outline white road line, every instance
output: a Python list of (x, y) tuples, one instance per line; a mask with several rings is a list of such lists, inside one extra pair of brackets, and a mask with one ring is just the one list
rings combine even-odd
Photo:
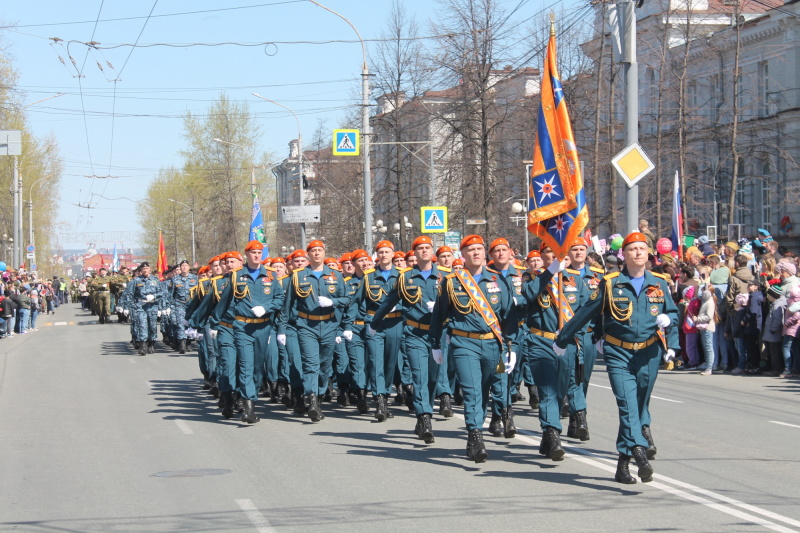
[(779, 425), (797, 428), (800, 428), (800, 425), (796, 425), (782, 422), (776, 421), (770, 421), (770, 423), (778, 424)]
[[(784, 533), (796, 532), (796, 530), (775, 523), (755, 515), (761, 515), (778, 522), (782, 522), (791, 526), (800, 527), (800, 521), (775, 513), (681, 481), (658, 474), (654, 474), (655, 482), (646, 483), (648, 487), (657, 489), (694, 502), (766, 528)], [(584, 449), (562, 442), (562, 447), (570, 453), (566, 457), (613, 474), (616, 470), (614, 462)], [(531, 431), (518, 429), (517, 439), (535, 446), (540, 444), (541, 439), (535, 436)], [(688, 490), (683, 490), (664, 484), (670, 483)], [(710, 500), (699, 495), (717, 499), (720, 503)], [(733, 507), (744, 509), (754, 514), (746, 513)], [(463, 415), (454, 416), (463, 420)]]
[(184, 421), (180, 420), (174, 420), (174, 421), (182, 433), (188, 435), (194, 434), (193, 430)]
[(253, 503), (250, 499), (237, 499), (236, 502), (241, 509), (247, 516), (259, 533), (275, 533), (274, 529), (266, 518)]
[[(683, 403), (685, 402), (660, 397), (651, 395), (651, 398), (665, 401), (675, 403)], [(599, 385), (597, 384), (591, 383), (588, 385), (592, 386), (610, 390), (612, 390), (612, 388), (608, 386)]]
[(61, 322), (56, 322), (52, 325), (57, 326), (66, 326), (67, 324), (67, 322), (65, 321)]

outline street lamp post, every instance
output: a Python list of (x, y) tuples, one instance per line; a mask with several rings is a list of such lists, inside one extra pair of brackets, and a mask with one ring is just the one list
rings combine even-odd
[(371, 190), (370, 148), (369, 137), (369, 96), (370, 92), (369, 85), (369, 75), (366, 46), (356, 27), (344, 16), (314, 0), (308, 0), (316, 5), (330, 12), (345, 21), (355, 32), (361, 44), (363, 57), (362, 70), (362, 124), (363, 168), (364, 211), (365, 247), (369, 251), (372, 247), (372, 213)]
[[(290, 112), (296, 121), (298, 130), (298, 181), (300, 197), (299, 202), (300, 207), (304, 205), (304, 195), (305, 189), (304, 185), (303, 164), (303, 148), (301, 128), (299, 119), (293, 110), (284, 105), (255, 93), (252, 93), (253, 96), (277, 105)], [(300, 232), (302, 249), (306, 249), (306, 239), (305, 222), (300, 223)]]
[(191, 220), (191, 229), (192, 237), (191, 235), (192, 243), (192, 266), (196, 265), (196, 253), (195, 232), (194, 209), (189, 205), (171, 198), (168, 199), (168, 200), (177, 204), (183, 205), (190, 210)]

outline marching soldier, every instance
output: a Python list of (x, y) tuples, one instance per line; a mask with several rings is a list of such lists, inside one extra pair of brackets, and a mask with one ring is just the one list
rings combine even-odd
[(126, 290), (131, 291), (129, 300), (131, 304), (134, 318), (134, 338), (139, 344), (139, 355), (153, 354), (157, 331), (157, 322), (159, 310), (163, 296), (159, 281), (156, 277), (151, 275), (151, 268), (148, 262), (144, 262), (140, 264), (140, 275), (131, 282)]
[(170, 335), (173, 342), (177, 342), (177, 348), (180, 354), (186, 354), (186, 328), (184, 324), (187, 306), (190, 300), (190, 293), (198, 285), (198, 276), (190, 272), (190, 266), (188, 261), (184, 260), (179, 263), (179, 273), (170, 279), (169, 283), (166, 286), (167, 297), (171, 304), (165, 311), (170, 320), (172, 328)]
[(368, 413), (369, 409), (367, 401), (368, 394), (366, 372), (366, 350), (365, 346), (366, 338), (365, 325), (366, 309), (361, 306), (357, 297), (361, 290), (364, 280), (364, 272), (370, 268), (371, 259), (368, 253), (362, 249), (358, 249), (347, 255), (352, 265), (353, 274), (344, 278), (350, 303), (347, 308), (343, 322), (343, 335), (349, 360), (348, 371), (350, 381), (346, 389), (354, 395), (359, 413), (364, 414)]
[(111, 292), (110, 294), (111, 277), (107, 275), (107, 268), (101, 267), (99, 271), (99, 275), (93, 280), (92, 287), (95, 293), (96, 311), (99, 323), (103, 324), (110, 322), (111, 306)]
[(566, 347), (578, 342), (576, 336), (597, 314), (602, 315), (597, 322), (603, 325), (603, 351), (612, 390), (617, 400), (620, 425), (617, 440), (618, 459), (615, 481), (627, 484), (636, 483), (636, 479), (628, 472), (631, 457), (637, 462), (639, 478), (644, 482), (652, 481), (653, 468), (648, 461), (648, 448), (655, 449), (650, 430), (649, 402), (663, 353), (664, 360), (671, 360), (680, 348), (676, 325), (678, 321), (677, 309), (671, 297), (666, 276), (647, 271), (648, 247), (646, 235), (634, 231), (624, 239), (622, 247), (625, 263), (622, 271), (606, 275), (598, 288), (590, 293), (588, 301), (564, 327), (553, 345), (556, 354), (563, 355)]
[(517, 324), (510, 315), (513, 304), (512, 293), (503, 275), (485, 266), (485, 242), (479, 235), (469, 235), (461, 241), (461, 252), (464, 257), (465, 268), (448, 274), (439, 289), (439, 293), (433, 312), (429, 337), (434, 361), (442, 362), (441, 337), (446, 321), (459, 383), (463, 391), (465, 419), (469, 435), (467, 447), (467, 457), (478, 463), (485, 462), (488, 456), (482, 437), (482, 429), (494, 374), (497, 370), (511, 372), (516, 362), (516, 350)]

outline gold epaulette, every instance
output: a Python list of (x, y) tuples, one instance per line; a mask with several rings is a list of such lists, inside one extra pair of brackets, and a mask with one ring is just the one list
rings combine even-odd
[(210, 278), (211, 281), (215, 281), (224, 277), (224, 275), (219, 275)]
[(515, 262), (514, 265), (515, 268), (519, 270), (526, 270), (526, 266), (521, 263), (517, 262)]
[(290, 276), (289, 274), (285, 274), (285, 275), (278, 278), (278, 279), (282, 281), (283, 280), (289, 277)]
[(365, 275), (375, 272), (375, 269), (373, 268), (369, 268), (371, 269), (364, 270), (363, 273)]
[(276, 272), (276, 269), (269, 266), (263, 265), (261, 266), (263, 266), (265, 270), (269, 271)]
[(446, 276), (446, 279), (451, 279), (456, 277), (456, 275), (454, 271)]
[(344, 278), (345, 283), (346, 282), (350, 280), (351, 278), (352, 280), (352, 276), (348, 276)]
[(616, 272), (615, 272), (605, 275), (603, 279), (605, 280), (609, 280), (619, 276), (620, 272), (618, 271)]
[(440, 266), (437, 265), (437, 269), (442, 272), (446, 272), (448, 273), (452, 272), (452, 269), (448, 267)]
[(486, 268), (485, 266), (485, 270), (492, 273), (497, 274), (501, 274), (500, 272), (487, 266)]
[(654, 272), (651, 271), (650, 273), (654, 276), (658, 277), (667, 281), (671, 281), (671, 278), (666, 274), (665, 274)]
[(580, 275), (580, 271), (568, 268), (565, 268), (564, 271), (570, 274), (576, 275)]
[(401, 273), (404, 273), (412, 270), (412, 267), (405, 267), (404, 268), (400, 268), (397, 270)]
[(590, 269), (592, 271), (601, 274), (605, 274), (605, 270), (601, 267), (595, 266), (591, 266)]

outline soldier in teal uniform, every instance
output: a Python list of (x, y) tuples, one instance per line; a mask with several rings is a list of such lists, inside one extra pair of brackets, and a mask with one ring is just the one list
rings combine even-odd
[[(531, 408), (535, 410), (539, 408), (540, 403), (538, 389), (535, 383), (529, 362), (526, 358), (530, 352), (527, 347), (528, 339), (528, 333), (527, 328), (524, 324), (521, 328), (522, 339), (522, 344), (520, 348), (521, 356), (517, 366), (521, 368), (521, 375), (529, 393), (528, 401)], [(543, 262), (540, 250), (531, 250), (526, 258), (527, 271), (531, 277), (538, 275), (543, 271)]]
[(187, 339), (197, 339), (198, 361), (201, 373), (204, 379), (203, 390), (212, 390), (214, 380), (209, 365), (208, 344), (205, 337), (190, 323), (192, 316), (209, 290), (211, 281), (211, 271), (208, 265), (201, 267), (198, 271), (198, 282), (190, 291), (189, 300), (184, 313), (181, 318), (185, 321), (187, 326), (186, 331)]
[[(303, 400), (304, 392), (303, 366), (298, 336), (298, 330), (295, 316), (284, 316), (286, 305), (280, 313), (277, 321), (278, 327), (278, 332), (276, 336), (281, 357), (285, 359), (284, 373), (287, 375), (291, 389), (291, 397), (283, 397), (284, 403), (287, 407), (293, 407), (294, 413), (298, 415), (304, 415), (307, 410)], [(287, 297), (291, 285), (292, 275), (295, 271), (303, 271), (309, 264), (307, 251), (303, 250), (295, 250), (287, 258), (291, 266), (291, 274), (286, 278), (279, 280)]]
[(232, 325), (237, 353), (236, 361), (237, 391), (244, 402), (242, 421), (251, 424), (260, 421), (255, 412), (254, 403), (257, 399), (259, 388), (263, 382), (266, 369), (267, 344), (270, 334), (274, 313), (281, 309), (284, 301), (284, 295), (281, 285), (277, 281), (272, 268), (261, 265), (263, 243), (253, 239), (245, 247), (246, 264), (233, 274), (210, 318), (212, 327), (224, 321)]
[(179, 263), (178, 269), (178, 273), (170, 279), (166, 287), (166, 291), (170, 304), (169, 310), (167, 313), (170, 319), (172, 330), (170, 336), (177, 345), (177, 349), (181, 355), (186, 353), (186, 328), (185, 321), (186, 308), (189, 303), (191, 291), (197, 286), (198, 280), (198, 276), (190, 272), (190, 266), (188, 261), (184, 260)]
[(671, 297), (666, 276), (646, 271), (648, 256), (647, 237), (641, 233), (633, 232), (624, 239), (622, 247), (625, 263), (622, 271), (606, 275), (596, 291), (591, 292), (588, 301), (563, 328), (553, 346), (557, 354), (562, 355), (565, 347), (574, 345), (581, 330), (600, 313), (598, 324), (603, 324), (603, 351), (612, 390), (617, 400), (620, 423), (616, 446), (619, 453), (615, 481), (627, 484), (637, 483), (629, 471), (629, 463), (632, 457), (638, 465), (638, 477), (644, 482), (652, 481), (653, 469), (648, 460), (647, 447), (654, 447), (650, 430), (649, 402), (662, 357), (666, 360), (671, 360), (680, 349), (677, 327), (678, 311)]
[(129, 300), (133, 310), (135, 328), (134, 332), (135, 340), (139, 342), (139, 355), (154, 354), (154, 346), (157, 334), (157, 322), (159, 310), (163, 296), (160, 283), (157, 277), (151, 275), (151, 267), (145, 262), (140, 265), (140, 275), (129, 285), (131, 292)]
[[(453, 413), (452, 408), (453, 398), (456, 387), (455, 365), (452, 360), (451, 353), (448, 346), (446, 333), (443, 333), (442, 345), (443, 355), (443, 362), (437, 366), (437, 384), (435, 392), (435, 396), (440, 400), (439, 410), (439, 414), (447, 418), (452, 417)], [(451, 272), (454, 259), (455, 259), (453, 251), (449, 246), (441, 246), (435, 252), (437, 267), (443, 267)]]
[(566, 263), (558, 261), (553, 254), (548, 254), (549, 247), (543, 245), (542, 254), (547, 268), (538, 275), (531, 275), (528, 271), (524, 276), (523, 293), (528, 303), (526, 322), (528, 333), (525, 345), (527, 351), (524, 358), (529, 367), (537, 386), (540, 401), (538, 412), (540, 426), (543, 436), (540, 444), (539, 453), (548, 457), (554, 461), (561, 461), (565, 453), (561, 443), (560, 402), (567, 393), (570, 373), (574, 367), (575, 346), (571, 347), (569, 357), (558, 357), (552, 348), (559, 326), (559, 316), (560, 308), (558, 296), (558, 275)]
[(445, 275), (450, 274), (450, 269), (436, 266), (433, 262), (433, 243), (428, 236), (419, 236), (411, 244), (417, 260), (415, 267), (402, 269), (397, 282), (374, 315), (372, 321), (372, 327), (380, 331), (385, 322), (384, 317), (401, 302), (404, 321), (404, 329), (402, 340), (409, 363), (413, 382), (413, 405), (417, 420), (415, 432), (419, 438), (430, 444), (434, 442), (432, 424), (433, 402), (439, 364), (442, 360), (441, 349), (439, 361), (435, 361), (432, 356), (429, 334), (433, 309), (438, 295), (439, 286), (443, 283)]
[(356, 296), (362, 289), (364, 277), (364, 271), (369, 269), (372, 260), (369, 255), (364, 249), (358, 249), (347, 255), (353, 267), (352, 275), (346, 275), (345, 280), (347, 288), (347, 293), (351, 301), (345, 312), (345, 319), (346, 325), (343, 334), (349, 361), (348, 370), (350, 380), (346, 389), (353, 394), (356, 400), (356, 407), (361, 414), (369, 413), (366, 372), (365, 331), (365, 309), (360, 306)]
[(366, 350), (372, 372), (370, 383), (373, 387), (372, 392), (376, 402), (375, 418), (380, 422), (393, 416), (389, 409), (387, 400), (391, 392), (391, 387), (397, 368), (397, 364), (403, 327), (403, 322), (400, 309), (393, 309), (384, 316), (386, 323), (382, 324), (382, 330), (378, 332), (371, 328), (370, 324), (373, 316), (396, 282), (400, 272), (392, 264), (394, 250), (391, 242), (383, 240), (376, 245), (378, 256), (376, 267), (365, 271), (362, 289), (358, 297), (359, 305), (366, 310)]
[(350, 305), (345, 284), (341, 273), (324, 264), (325, 248), (323, 241), (315, 240), (308, 244), (307, 249), (309, 264), (303, 270), (294, 270), (287, 290), (284, 308), (281, 315), (281, 321), (295, 320), (302, 362), (303, 385), (308, 416), (314, 423), (323, 419), (320, 404), (320, 396), (326, 393), (332, 373), (333, 352), (341, 315), (336, 314)]
[(468, 431), (467, 457), (478, 463), (485, 462), (488, 456), (482, 436), (482, 426), (485, 419), (491, 384), (497, 371), (511, 372), (516, 362), (516, 344), (518, 325), (512, 316), (513, 299), (512, 292), (502, 274), (485, 267), (486, 253), (484, 240), (478, 235), (469, 235), (461, 241), (461, 252), (464, 257), (464, 268), (449, 273), (439, 288), (439, 293), (433, 310), (429, 335), (433, 359), (442, 361), (441, 338), (446, 321), (459, 384), (463, 391), (465, 420)]

